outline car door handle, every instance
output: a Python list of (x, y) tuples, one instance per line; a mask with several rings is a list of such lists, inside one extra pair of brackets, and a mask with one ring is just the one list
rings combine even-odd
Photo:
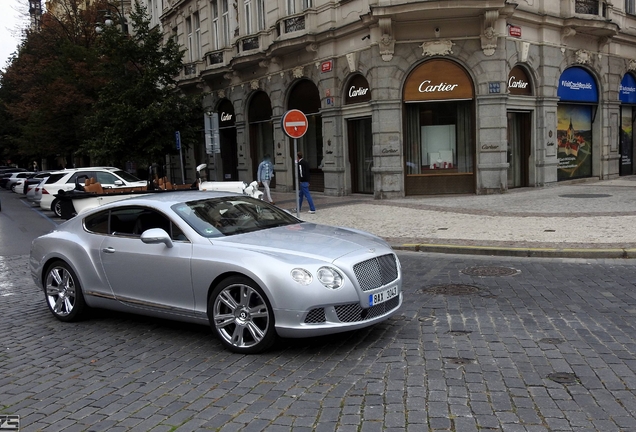
[(111, 247), (107, 247), (102, 249), (102, 252), (107, 253), (115, 253), (115, 249)]

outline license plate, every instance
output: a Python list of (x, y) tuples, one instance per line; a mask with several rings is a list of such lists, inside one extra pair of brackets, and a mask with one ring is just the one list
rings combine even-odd
[(383, 303), (397, 296), (398, 296), (398, 286), (394, 286), (374, 294), (369, 294), (369, 306), (372, 306)]

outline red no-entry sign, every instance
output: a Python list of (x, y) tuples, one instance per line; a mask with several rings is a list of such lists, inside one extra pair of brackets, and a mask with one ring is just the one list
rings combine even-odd
[(308, 123), (307, 118), (303, 112), (297, 109), (293, 109), (286, 112), (283, 116), (281, 122), (283, 130), (288, 137), (293, 138), (301, 138), (307, 131), (308, 127)]

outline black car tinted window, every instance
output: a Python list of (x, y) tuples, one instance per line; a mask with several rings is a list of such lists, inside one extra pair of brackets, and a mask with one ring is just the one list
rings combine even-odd
[(49, 178), (47, 179), (46, 184), (50, 184), (59, 182), (65, 175), (68, 175), (65, 173), (61, 173), (57, 174), (51, 174)]
[(101, 234), (108, 234), (108, 218), (109, 212), (107, 211), (105, 212), (101, 212), (90, 216), (85, 219), (84, 222), (85, 229), (90, 232)]

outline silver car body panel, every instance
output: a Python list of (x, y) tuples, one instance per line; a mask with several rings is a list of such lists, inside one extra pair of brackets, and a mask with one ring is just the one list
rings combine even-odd
[[(32, 246), (30, 266), (34, 280), (40, 288), (47, 263), (56, 258), (66, 261), (78, 276), (88, 305), (193, 322), (207, 322), (208, 296), (216, 284), (228, 276), (239, 274), (248, 277), (262, 288), (273, 309), (278, 334), (285, 337), (315, 336), (362, 328), (384, 320), (398, 311), (402, 301), (402, 277), (399, 262), (389, 245), (378, 237), (350, 229), (300, 222), (295, 224), (224, 237), (204, 238), (171, 210), (171, 204), (189, 200), (234, 195), (215, 192), (184, 191), (167, 194), (148, 194), (109, 204), (67, 221), (56, 230), (35, 240)], [(162, 244), (145, 244), (140, 238), (90, 233), (84, 229), (83, 220), (90, 215), (107, 209), (130, 205), (143, 206), (164, 212), (183, 232), (188, 240), (173, 242), (172, 247)], [(371, 289), (363, 290), (353, 269), (355, 264), (388, 255), (395, 259), (395, 279)], [(392, 301), (390, 310), (382, 310), (366, 319), (370, 296), (396, 286), (398, 294)], [(316, 277), (317, 270), (324, 266), (335, 268), (344, 276), (344, 284), (337, 289), (326, 288)], [(294, 281), (290, 274), (294, 268), (304, 268), (315, 277), (306, 287)], [(335, 311), (344, 306), (361, 310), (361, 318), (342, 322)], [(320, 320), (307, 320), (308, 313), (320, 310)]]

